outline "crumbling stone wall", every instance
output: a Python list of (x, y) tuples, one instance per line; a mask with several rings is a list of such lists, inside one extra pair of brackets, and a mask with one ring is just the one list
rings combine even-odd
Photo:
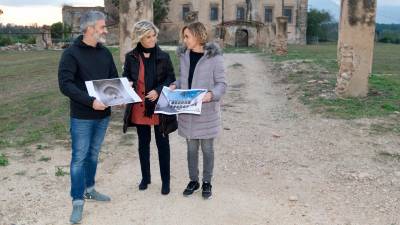
[(123, 63), (125, 59), (125, 54), (131, 50), (138, 43), (133, 43), (134, 39), (133, 29), (133, 25), (140, 20), (144, 19), (152, 21), (153, 19), (153, 0), (120, 0), (119, 5), (120, 35), (119, 43), (120, 47), (120, 58)]
[(104, 11), (107, 17), (106, 24), (108, 29), (107, 42), (108, 45), (115, 45), (119, 43), (119, 0), (104, 0)]
[(287, 37), (287, 17), (277, 17), (276, 20), (277, 21), (276, 26), (276, 34), (272, 44), (273, 52), (277, 55), (285, 55), (288, 53), (288, 49), (287, 44), (288, 44)]
[(308, 0), (300, 0), (300, 3), (297, 9), (297, 13), (295, 14), (299, 15), (295, 18), (297, 18), (296, 27), (297, 32), (296, 33), (296, 44), (298, 44), (305, 45), (306, 43), (307, 23), (308, 4)]
[(36, 46), (39, 48), (48, 49), (53, 46), (52, 45), (51, 32), (51, 31), (49, 26), (44, 26), (40, 29), (41, 33), (36, 35)]
[(341, 16), (339, 29), (338, 54), (339, 72), (337, 78), (336, 92), (338, 96), (349, 97), (362, 97), (367, 95), (368, 91), (368, 80), (372, 70), (375, 30), (376, 4), (376, 0), (364, 0), (360, 1), (356, 0), (341, 0)]
[(85, 13), (92, 10), (104, 12), (104, 7), (76, 7), (65, 5), (62, 8), (62, 20), (64, 24), (70, 26), (72, 29), (73, 34), (74, 33), (78, 33), (74, 36), (77, 36), (80, 31), (80, 17)]

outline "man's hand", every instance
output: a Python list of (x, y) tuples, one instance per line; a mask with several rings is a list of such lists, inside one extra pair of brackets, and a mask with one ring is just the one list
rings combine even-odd
[(175, 90), (177, 86), (174, 84), (172, 84), (168, 87), (172, 90)]
[(206, 103), (211, 102), (213, 96), (212, 92), (207, 92), (204, 96), (202, 100), (203, 103)]
[(93, 101), (92, 108), (95, 110), (104, 110), (108, 107), (106, 106), (101, 102), (96, 99)]
[(157, 100), (158, 96), (158, 95), (157, 91), (153, 90), (149, 92), (145, 97), (146, 98), (153, 102), (156, 100)]

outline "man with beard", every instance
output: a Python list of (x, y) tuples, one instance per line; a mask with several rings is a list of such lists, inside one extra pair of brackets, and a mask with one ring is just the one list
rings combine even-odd
[(60, 91), (70, 99), (70, 129), (72, 144), (72, 155), (70, 167), (71, 183), (71, 195), (73, 208), (70, 221), (73, 224), (81, 222), (84, 203), (85, 198), (98, 201), (110, 201), (110, 197), (100, 193), (95, 190), (95, 177), (99, 153), (109, 122), (111, 111), (110, 107), (105, 106), (99, 99), (89, 96), (85, 85), (85, 81), (103, 79), (118, 78), (118, 73), (112, 55), (109, 50), (102, 45), (105, 41), (105, 36), (107, 33), (105, 22), (105, 15), (97, 11), (90, 11), (83, 15), (80, 20), (80, 29), (83, 34), (76, 38), (73, 44), (67, 49), (63, 53), (60, 61), (58, 73)]

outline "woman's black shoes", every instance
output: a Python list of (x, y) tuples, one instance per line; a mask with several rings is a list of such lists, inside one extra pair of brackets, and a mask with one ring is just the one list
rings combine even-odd
[(161, 193), (163, 195), (168, 195), (170, 192), (170, 185), (168, 184), (163, 184), (165, 183), (162, 184)]
[[(166, 195), (168, 195), (170, 192), (170, 187), (169, 182), (167, 185), (166, 183), (164, 184), (163, 182), (161, 190), (161, 194)], [(145, 190), (147, 189), (149, 184), (151, 184), (151, 181), (143, 180), (143, 178), (139, 185), (139, 190)]]
[(139, 190), (146, 190), (148, 186), (148, 184), (151, 184), (151, 181), (147, 181), (142, 179), (142, 180), (139, 185)]

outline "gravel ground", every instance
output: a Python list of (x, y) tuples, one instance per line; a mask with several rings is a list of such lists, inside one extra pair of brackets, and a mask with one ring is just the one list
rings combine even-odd
[[(161, 183), (158, 171), (158, 158), (152, 142), (152, 183), (146, 191), (138, 191), (137, 187), (140, 177), (136, 135), (133, 130), (126, 135), (121, 134), (121, 111), (115, 113), (102, 151), (97, 178), (97, 189), (112, 196), (112, 201), (108, 203), (85, 202), (83, 224), (124, 224), (200, 225), (204, 224), (273, 225), (336, 225), (400, 225), (400, 158), (400, 138), (392, 134), (372, 135), (369, 129), (370, 120), (364, 119), (347, 121), (322, 118), (308, 112), (306, 108), (294, 98), (287, 99), (287, 85), (279, 82), (280, 77), (272, 72), (272, 63), (267, 59), (261, 59), (255, 54), (225, 54), (229, 88), (223, 103), (223, 132), (217, 140), (215, 152), (216, 159), (213, 186), (213, 199), (203, 200), (200, 192), (188, 198), (181, 195), (188, 181), (185, 140), (175, 133), (171, 135), (171, 192), (167, 197), (160, 194)], [(43, 143), (44, 149), (38, 150), (32, 145), (31, 150), (9, 149), (10, 166), (0, 168), (0, 225), (35, 224), (39, 225), (68, 224), (71, 205), (69, 194), (69, 176), (55, 176), (58, 167), (67, 172), (70, 158), (69, 142), (65, 141), (49, 146)], [(38, 160), (44, 156), (51, 157), (50, 161)]]

